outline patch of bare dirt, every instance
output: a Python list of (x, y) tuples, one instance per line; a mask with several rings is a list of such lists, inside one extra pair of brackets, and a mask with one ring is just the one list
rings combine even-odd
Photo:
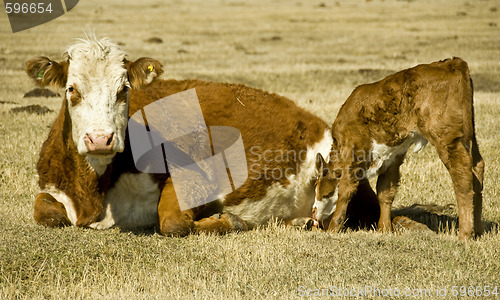
[(163, 41), (161, 38), (156, 37), (152, 37), (146, 40), (145, 41), (145, 42), (150, 43), (160, 44), (164, 42)]
[(56, 93), (44, 88), (36, 88), (32, 90), (23, 95), (24, 98), (35, 97), (47, 97), (45, 98), (52, 97), (60, 97), (60, 94)]
[(51, 112), (53, 112), (54, 111), (48, 108), (49, 107), (42, 106), (35, 104), (37, 105), (31, 105), (13, 108), (10, 111), (10, 113), (17, 113), (26, 112), (31, 114), (35, 114), (42, 115)]

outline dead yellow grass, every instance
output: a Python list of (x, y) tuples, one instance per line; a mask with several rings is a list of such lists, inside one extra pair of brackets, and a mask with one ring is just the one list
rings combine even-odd
[[(289, 298), (299, 296), (299, 287), (310, 289), (335, 286), (350, 289), (363, 287), (429, 289), (435, 291), (446, 286), (450, 297), (452, 286), (500, 286), (500, 255), (499, 239), (500, 207), (498, 200), (500, 182), (499, 125), (500, 103), (500, 1), (278, 1), (145, 1), (80, 1), (71, 12), (47, 24), (16, 34), (11, 34), (5, 13), (0, 13), (0, 223), (0, 298), (60, 299), (75, 298), (149, 299), (154, 298)], [(23, 72), (23, 62), (35, 56), (42, 55), (57, 59), (73, 38), (82, 37), (84, 29), (93, 29), (100, 35), (122, 42), (132, 58), (151, 55), (164, 63), (167, 78), (194, 78), (242, 83), (284, 95), (329, 122), (333, 121), (340, 106), (356, 85), (380, 79), (393, 71), (453, 56), (460, 56), (468, 62), (475, 85), (476, 128), (479, 142), (486, 164), (483, 217), (489, 229), (480, 240), (467, 243), (458, 242), (453, 224), (438, 234), (410, 233), (395, 235), (363, 231), (333, 235), (321, 232), (303, 232), (287, 229), (275, 224), (255, 231), (221, 236), (199, 235), (181, 239), (165, 238), (153, 232), (126, 233), (117, 230), (99, 231), (76, 228), (50, 229), (37, 226), (32, 219), (32, 205), (37, 186), (35, 166), (38, 152), (56, 113), (39, 116), (26, 113), (12, 114), (10, 108), (39, 103), (57, 112), (61, 100), (57, 98), (22, 98), (33, 86)], [(402, 169), (403, 176), (395, 207), (404, 207), (415, 203), (444, 205), (455, 201), (449, 176), (432, 148), (428, 147), (422, 153), (409, 155)], [(152, 37), (162, 38), (163, 43), (153, 44), (145, 41)]]

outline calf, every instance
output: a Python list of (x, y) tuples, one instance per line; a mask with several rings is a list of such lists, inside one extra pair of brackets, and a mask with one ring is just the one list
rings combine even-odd
[[(128, 61), (119, 46), (109, 40), (90, 37), (79, 41), (68, 49), (65, 60), (58, 62), (42, 57), (27, 62), (27, 72), (39, 86), (51, 85), (67, 89), (61, 109), (42, 148), (37, 166), (41, 191), (36, 197), (34, 218), (38, 223), (50, 226), (70, 224), (101, 229), (115, 227), (131, 229), (141, 227), (158, 226), (161, 233), (169, 235), (185, 235), (191, 232), (226, 232), (232, 230), (243, 230), (265, 224), (272, 218), (283, 220), (295, 225), (310, 227), (312, 223), (309, 217), (314, 200), (315, 153), (327, 154), (332, 142), (330, 130), (325, 122), (295, 105), (292, 101), (283, 97), (241, 85), (188, 80), (182, 81), (156, 79), (162, 72), (162, 65), (152, 58), (142, 58), (134, 62)], [(170, 174), (149, 174), (139, 172), (135, 167), (126, 127), (128, 117), (154, 101), (190, 89), (195, 89), (207, 125), (232, 126), (240, 131), (246, 154), (249, 177), (237, 190), (209, 204), (181, 211)], [(363, 223), (370, 223), (374, 216), (378, 218), (376, 196), (364, 197), (361, 193), (353, 203), (360, 207), (371, 207), (369, 216), (352, 209), (352, 219), (358, 219)]]
[(317, 155), (317, 166), (320, 175), (316, 182), (316, 200), (314, 206), (317, 211), (317, 217), (321, 219), (334, 213), (328, 229), (335, 232), (341, 229), (346, 216), (346, 210), (361, 181), (378, 174), (376, 189), (381, 212), (377, 227), (384, 232), (392, 229), (390, 217), (391, 207), (400, 178), (399, 168), (410, 146), (415, 145), (414, 151), (422, 149), (429, 140), (448, 170), (451, 176), (458, 204), (459, 226), (459, 238), (466, 239), (482, 234), (482, 224), (481, 220), (484, 162), (479, 152), (475, 134), (473, 104), (473, 88), (466, 62), (459, 58), (454, 58), (428, 64), (424, 64), (393, 74), (378, 82), (357, 87), (342, 106), (332, 127), (332, 147), (326, 162), (321, 154)]

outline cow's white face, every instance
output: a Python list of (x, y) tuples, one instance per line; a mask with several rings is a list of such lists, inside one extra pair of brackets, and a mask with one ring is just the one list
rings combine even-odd
[(69, 113), (72, 123), (72, 134), (73, 140), (77, 147), (79, 154), (86, 156), (87, 160), (99, 173), (104, 172), (101, 168), (106, 166), (117, 152), (122, 152), (125, 146), (124, 142), (128, 116), (128, 105), (130, 84), (128, 80), (127, 70), (124, 63), (125, 54), (113, 44), (109, 45), (85, 43), (72, 46), (68, 51), (69, 63), (65, 94)]
[(71, 125), (71, 136), (79, 154), (85, 156), (90, 165), (98, 174), (102, 174), (117, 152), (122, 152), (125, 147), (125, 139), (128, 114), (129, 88), (139, 88), (150, 83), (163, 72), (161, 63), (153, 59), (144, 57), (134, 62), (126, 60), (125, 53), (120, 46), (108, 39), (98, 39), (91, 36), (86, 39), (82, 39), (68, 48), (65, 54), (65, 60), (57, 62), (45, 57), (34, 58), (26, 63), (26, 72), (40, 86), (50, 85), (65, 89), (65, 99)]

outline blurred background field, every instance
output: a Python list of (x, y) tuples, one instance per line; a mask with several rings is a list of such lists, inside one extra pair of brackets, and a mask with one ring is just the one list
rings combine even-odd
[[(449, 294), (452, 286), (500, 286), (500, 207), (498, 199), (500, 182), (500, 123), (500, 1), (299, 1), (117, 1), (86, 0), (55, 21), (12, 35), (4, 9), (0, 14), (0, 298), (76, 298), (148, 299), (155, 298), (287, 298), (299, 296), (299, 285), (310, 289), (335, 287), (356, 288), (371, 285), (386, 288), (436, 289), (447, 285)], [(24, 62), (37, 55), (59, 60), (65, 47), (83, 35), (86, 29), (121, 43), (133, 60), (144, 55), (154, 57), (164, 64), (164, 78), (191, 78), (240, 83), (283, 95), (329, 122), (333, 122), (340, 106), (357, 85), (378, 80), (393, 72), (419, 64), (457, 56), (467, 61), (474, 81), (477, 137), (486, 165), (483, 217), (488, 229), (483, 239), (468, 243), (459, 242), (453, 230), (442, 230), (438, 234), (410, 233), (384, 235), (368, 231), (350, 231), (335, 235), (319, 232), (299, 232), (274, 224), (255, 231), (218, 236), (199, 235), (180, 239), (163, 237), (153, 232), (131, 233), (112, 230), (102, 232), (79, 228), (47, 229), (36, 225), (32, 218), (33, 200), (37, 191), (36, 164), (39, 149), (60, 106), (61, 98), (23, 98), (23, 94), (35, 88), (23, 71)], [(415, 203), (444, 205), (455, 202), (451, 180), (431, 146), (419, 153), (409, 155), (402, 169), (402, 180), (394, 208), (406, 207)], [(45, 106), (54, 111), (39, 115), (27, 112), (13, 113), (11, 109), (29, 105)], [(456, 209), (447, 215), (454, 221)]]

